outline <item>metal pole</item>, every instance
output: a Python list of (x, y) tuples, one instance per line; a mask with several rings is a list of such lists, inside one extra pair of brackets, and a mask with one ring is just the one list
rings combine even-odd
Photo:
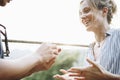
[[(25, 40), (27, 41), (23, 40), (16, 40), (8, 39), (8, 42), (13, 43), (21, 43), (34, 44), (40, 44), (44, 42), (34, 41), (29, 41)], [(54, 44), (64, 46), (72, 46), (85, 47), (90, 47), (88, 45), (84, 45), (76, 44), (72, 44), (60, 43), (52, 43)], [(6, 40), (2, 39), (3, 42), (6, 42), (4, 41)]]

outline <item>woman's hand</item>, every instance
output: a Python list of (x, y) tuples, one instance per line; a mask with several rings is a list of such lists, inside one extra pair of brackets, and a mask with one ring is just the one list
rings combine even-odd
[(74, 78), (69, 76), (70, 72), (69, 74), (66, 70), (62, 69), (59, 71), (63, 73), (63, 75), (61, 75), (57, 74), (53, 76), (55, 78), (61, 80), (74, 80)]
[(90, 60), (91, 59), (87, 59), (88, 63), (90, 63), (90, 66), (85, 67), (83, 68), (77, 67), (73, 67), (68, 70), (64, 70), (60, 71), (64, 74), (62, 75), (58, 75), (58, 74), (53, 77), (56, 78), (60, 80), (120, 80), (120, 75), (116, 75), (111, 73), (107, 71), (100, 65), (95, 62)]
[(72, 68), (67, 71), (71, 72), (70, 76), (78, 76), (74, 78), (77, 80), (83, 80), (79, 78), (81, 77), (84, 77), (85, 79), (86, 80), (115, 80), (112, 78), (113, 74), (112, 74), (107, 71), (100, 65), (95, 62), (88, 59), (87, 60), (90, 64), (90, 66), (83, 68)]
[[(63, 75), (61, 75), (57, 74), (53, 76), (55, 78), (61, 80), (77, 80), (74, 78), (80, 78), (78, 79), (84, 80), (84, 77), (71, 76), (70, 77), (71, 73), (66, 70), (62, 69), (59, 71), (63, 73)], [(73, 76), (73, 73), (72, 74)]]

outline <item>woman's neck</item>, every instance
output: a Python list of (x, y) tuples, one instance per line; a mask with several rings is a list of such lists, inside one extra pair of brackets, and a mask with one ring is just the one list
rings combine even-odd
[(105, 33), (97, 33), (99, 34), (95, 34), (95, 38), (97, 42), (100, 42), (104, 40), (106, 36), (105, 37)]
[(97, 30), (99, 31), (94, 32), (95, 36), (96, 42), (100, 42), (104, 40), (106, 37), (106, 33), (109, 29), (109, 27), (102, 29)]

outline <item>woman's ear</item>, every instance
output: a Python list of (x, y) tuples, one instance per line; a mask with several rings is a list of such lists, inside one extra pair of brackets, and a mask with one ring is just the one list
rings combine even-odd
[(102, 10), (103, 16), (106, 16), (108, 12), (108, 8), (106, 7), (105, 6)]

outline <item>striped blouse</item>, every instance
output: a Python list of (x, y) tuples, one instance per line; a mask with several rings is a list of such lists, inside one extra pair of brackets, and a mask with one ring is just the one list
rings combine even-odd
[[(109, 34), (109, 36), (105, 39), (104, 43), (101, 47), (100, 50), (99, 63), (108, 71), (114, 74), (120, 74), (120, 29), (111, 29), (105, 34)], [(93, 50), (93, 46), (90, 46), (90, 49), (88, 53), (88, 57), (93, 60), (96, 59), (94, 57)]]

